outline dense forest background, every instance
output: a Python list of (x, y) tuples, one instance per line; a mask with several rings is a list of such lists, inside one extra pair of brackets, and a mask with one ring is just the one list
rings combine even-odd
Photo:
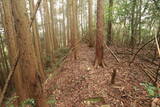
[[(6, 107), (5, 102), (16, 94), (18, 97), (12, 99), (16, 99), (15, 106), (28, 99), (27, 104), (32, 103), (32, 100), (36, 102), (34, 107), (48, 107), (47, 100), (49, 99), (44, 91), (44, 83), (46, 83), (51, 74), (55, 75), (59, 74), (55, 71), (60, 68), (69, 56), (71, 61), (80, 60), (81, 52), (85, 50), (86, 55), (90, 49), (94, 49), (94, 55), (91, 54), (93, 61), (90, 61), (95, 69), (103, 68), (107, 68), (108, 63), (113, 61), (109, 58), (106, 59), (105, 55), (110, 53), (116, 62), (116, 63), (121, 64), (120, 60), (117, 56), (120, 54), (130, 55), (126, 58), (128, 62), (127, 66), (128, 68), (133, 64), (137, 57), (145, 56), (145, 60), (155, 65), (155, 72), (148, 72), (149, 77), (153, 79), (152, 82), (156, 88), (158, 83), (160, 65), (159, 61), (160, 51), (159, 45), (160, 41), (160, 0), (0, 0), (0, 105)], [(114, 83), (116, 72), (113, 66), (112, 83)], [(85, 45), (90, 48), (81, 48)], [(87, 67), (88, 71), (93, 67)], [(104, 52), (107, 48), (108, 53)], [(105, 60), (112, 61), (107, 63)], [(138, 56), (140, 52), (141, 56)]]

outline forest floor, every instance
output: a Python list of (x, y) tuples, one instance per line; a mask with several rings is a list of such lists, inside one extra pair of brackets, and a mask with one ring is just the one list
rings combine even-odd
[[(93, 66), (94, 62), (95, 54), (94, 56), (95, 50), (94, 48), (90, 48), (85, 44), (81, 44), (78, 48), (78, 59), (76, 60), (72, 60), (71, 56), (69, 56), (65, 59), (65, 63), (55, 72), (59, 72), (57, 75), (51, 76), (50, 77), (45, 85), (45, 89), (48, 95), (54, 95), (54, 96), (56, 100), (56, 107), (150, 107), (151, 102), (151, 98), (149, 98), (144, 86), (140, 85), (140, 83), (147, 82), (151, 81), (150, 80), (146, 74), (142, 71), (140, 66), (142, 62), (141, 60), (137, 58), (134, 63), (130, 66), (129, 65), (129, 60), (131, 56), (126, 55), (122, 54), (118, 54), (118, 58), (120, 59), (120, 63), (118, 63), (108, 50), (105, 50), (104, 57), (105, 62), (107, 67), (103, 68), (96, 68)], [(117, 72), (115, 80), (115, 84), (113, 85), (110, 84), (112, 72), (113, 72), (113, 69), (117, 69)], [(116, 50), (123, 52), (124, 50), (120, 48), (110, 48), (114, 50), (112, 51), (118, 51)], [(145, 62), (144, 62), (142, 63), (149, 64)]]

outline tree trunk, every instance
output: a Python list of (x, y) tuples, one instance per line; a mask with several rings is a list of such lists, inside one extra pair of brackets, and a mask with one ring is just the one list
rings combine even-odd
[(51, 33), (52, 35), (50, 25), (50, 20), (49, 15), (50, 17), (49, 13), (48, 0), (44, 0), (43, 2), (44, 6), (44, 19), (45, 33), (45, 38), (46, 52), (47, 57), (51, 59), (53, 58), (53, 49), (52, 42)]
[[(11, 67), (12, 69), (14, 65), (14, 62), (16, 59), (18, 55), (18, 50), (16, 42), (17, 42), (16, 37), (17, 34), (16, 33), (14, 26), (13, 18), (12, 15), (11, 4), (10, 0), (2, 0), (4, 12), (5, 22), (5, 28), (7, 35), (8, 44), (9, 54), (10, 58), (9, 56)], [(19, 96), (18, 100), (19, 104), (21, 100), (22, 102), (26, 97), (26, 93), (25, 93), (22, 81), (22, 73), (20, 72), (21, 68), (20, 70), (20, 65), (17, 65), (16, 69), (14, 73), (14, 77), (13, 75), (14, 79), (13, 78), (15, 86), (16, 90), (16, 92), (17, 96)]]
[(132, 10), (131, 15), (132, 13), (131, 22), (131, 35), (130, 46), (133, 50), (135, 43), (135, 10), (136, 4), (136, 0), (132, 0), (133, 4), (132, 5)]
[(43, 91), (41, 78), (39, 73), (38, 70), (38, 66), (37, 59), (36, 59), (34, 47), (32, 41), (32, 35), (30, 31), (29, 23), (26, 10), (25, 9), (25, 0), (12, 0), (11, 3), (13, 16), (14, 16), (15, 27), (17, 36), (17, 47), (19, 51), (20, 54), (19, 65), (21, 69), (22, 75), (22, 80), (24, 87), (23, 86), (26, 96), (26, 98), (32, 98), (35, 100), (36, 106), (37, 107), (48, 107), (45, 96)]
[(93, 14), (91, 13), (93, 13), (92, 9), (93, 11), (92, 5), (93, 7), (93, 1), (92, 0), (88, 0), (88, 5), (89, 9), (88, 10), (89, 16), (88, 21), (89, 19), (89, 47), (93, 47), (94, 43), (93, 29)]
[(55, 0), (50, 0), (50, 8), (51, 22), (51, 27), (53, 39), (54, 49), (55, 51), (58, 47), (57, 39), (56, 35), (57, 37), (56, 32), (54, 25), (55, 23), (55, 16), (54, 18), (55, 12), (54, 13), (55, 9), (54, 7), (53, 9)]
[(70, 20), (71, 24), (71, 48), (73, 48), (73, 52), (74, 56), (73, 54), (75, 60), (76, 58), (77, 60), (77, 54), (76, 56), (77, 52), (77, 51), (75, 47), (76, 45), (77, 29), (76, 24), (76, 3), (78, 3), (74, 0), (71, 0), (71, 12), (70, 10), (71, 14), (70, 12), (71, 16), (70, 15), (71, 19), (72, 21), (73, 19), (72, 23)]
[(112, 32), (112, 26), (113, 14), (112, 16), (113, 12), (112, 13), (113, 9), (113, 0), (109, 0), (109, 13), (108, 24), (107, 37), (107, 45), (111, 45), (113, 41), (112, 37), (113, 39), (112, 35), (113, 37)]
[(103, 58), (104, 46), (104, 40), (103, 42), (104, 38), (104, 0), (98, 0), (97, 3), (97, 25), (96, 40), (96, 49), (95, 64), (96, 68), (98, 66), (102, 66), (103, 68), (104, 64)]
[[(38, 70), (40, 73), (43, 80), (45, 80), (45, 73), (43, 69), (41, 57), (42, 56), (40, 52), (41, 52), (40, 44), (40, 40), (39, 35), (37, 28), (37, 24), (36, 20), (34, 20), (32, 26), (32, 30), (34, 43), (34, 47), (37, 59), (38, 66), (39, 70)], [(35, 11), (34, 0), (29, 0), (31, 17), (32, 17), (34, 13), (33, 12), (34, 9)]]

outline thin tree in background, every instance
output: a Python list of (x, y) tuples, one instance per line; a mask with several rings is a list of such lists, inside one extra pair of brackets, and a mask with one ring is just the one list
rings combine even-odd
[(96, 48), (95, 63), (95, 67), (100, 66), (104, 67), (103, 54), (104, 56), (104, 0), (98, 0), (97, 3), (97, 25), (96, 40)]
[(93, 11), (92, 7), (93, 5), (93, 1), (92, 0), (88, 0), (88, 7), (89, 17), (88, 22), (89, 20), (89, 47), (93, 47), (94, 43), (94, 37), (93, 34), (94, 36), (93, 31)]
[(113, 14), (112, 16), (113, 12), (113, 0), (109, 0), (109, 10), (108, 23), (107, 36), (107, 45), (111, 45), (113, 41), (112, 38), (113, 34), (112, 36), (112, 26)]
[(73, 55), (74, 59), (77, 59), (77, 54), (76, 45), (77, 33), (76, 20), (77, 19), (76, 16), (76, 3), (78, 3), (74, 0), (71, 0), (70, 4), (71, 2), (70, 11), (71, 17), (70, 15), (71, 20), (70, 18), (71, 22), (70, 20), (71, 25), (70, 23), (71, 27), (71, 47), (73, 50)]
[(135, 12), (136, 4), (136, 0), (132, 0), (132, 4), (131, 17), (131, 35), (130, 46), (133, 50), (135, 43), (135, 25), (136, 27), (135, 22)]
[[(41, 53), (41, 49), (40, 42), (39, 33), (37, 27), (37, 22), (38, 21), (34, 20), (32, 26), (32, 31), (34, 43), (34, 47), (37, 59), (38, 65), (39, 70), (38, 70), (40, 73), (43, 80), (45, 80), (45, 75), (42, 64), (42, 62), (41, 58), (42, 60), (41, 55), (42, 57)], [(31, 19), (34, 13), (32, 12), (35, 10), (34, 1), (35, 0), (29, 0), (30, 10)]]
[(44, 21), (45, 33), (44, 38), (45, 36), (45, 42), (46, 50), (46, 54), (49, 59), (53, 60), (53, 48), (54, 50), (53, 43), (52, 33), (53, 34), (52, 32), (53, 30), (50, 25), (51, 25), (50, 12), (49, 14), (48, 0), (44, 0), (43, 2), (44, 16)]

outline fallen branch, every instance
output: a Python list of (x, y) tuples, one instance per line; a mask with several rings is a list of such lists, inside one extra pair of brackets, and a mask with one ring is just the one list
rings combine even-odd
[(118, 58), (110, 48), (104, 43), (104, 44), (106, 47), (111, 53), (115, 58), (118, 63), (120, 63), (120, 60)]
[(4, 96), (7, 90), (8, 86), (9, 83), (14, 73), (14, 71), (15, 71), (19, 61), (20, 57), (20, 55), (18, 55), (18, 56), (13, 67), (9, 73), (9, 74), (6, 80), (4, 87), (0, 96), (0, 105), (2, 105), (2, 102), (4, 98)]
[(147, 45), (151, 42), (155, 40), (153, 37), (152, 39), (147, 42), (138, 49), (138, 50), (134, 55), (132, 59), (129, 64), (129, 66), (133, 63), (136, 57), (141, 50)]
[(148, 73), (144, 68), (145, 67), (141, 65), (140, 67), (142, 71), (146, 73), (146, 74), (151, 80), (153, 83), (155, 81), (153, 77), (154, 76), (150, 76), (152, 75)]

